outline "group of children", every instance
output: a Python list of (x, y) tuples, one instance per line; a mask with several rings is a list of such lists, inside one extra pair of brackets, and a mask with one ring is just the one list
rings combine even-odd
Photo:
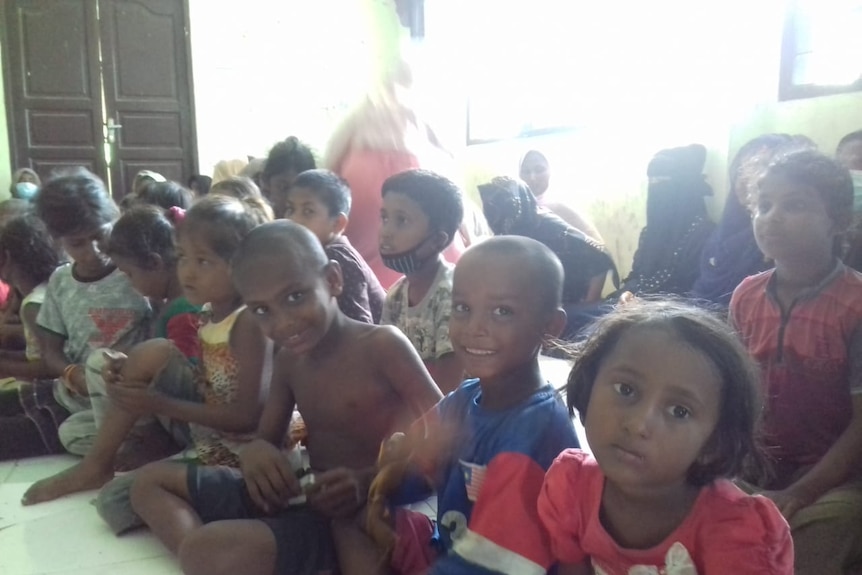
[[(0, 234), (1, 276), (23, 295), (22, 318), (30, 337), (20, 391), (26, 412), (45, 436), (60, 419), (58, 439), (68, 451), (84, 456), (77, 466), (31, 486), (25, 505), (101, 487), (96, 509), (117, 534), (145, 524), (177, 555), (184, 573), (523, 574), (744, 573), (846, 573), (862, 567), (862, 409), (858, 362), (862, 315), (862, 278), (838, 258), (854, 201), (849, 172), (822, 154), (806, 150), (775, 158), (751, 191), (754, 234), (775, 268), (744, 280), (731, 299), (729, 322), (686, 302), (634, 299), (596, 321), (577, 349), (563, 401), (541, 374), (538, 357), (566, 329), (566, 270), (549, 246), (510, 231), (470, 247), (454, 266), (441, 256), (458, 232), (464, 211), (460, 189), (432, 171), (407, 170), (383, 183), (378, 252), (384, 265), (404, 276), (386, 292), (345, 236), (351, 201), (348, 184), (327, 170), (303, 170), (283, 189), (282, 220), (277, 220), (252, 181), (240, 178), (217, 183), (187, 209), (139, 198), (121, 215), (97, 178), (83, 170), (50, 179), (35, 196), (34, 211), (9, 221)], [(114, 479), (115, 470), (134, 469), (186, 447), (195, 447), (194, 459), (158, 461)], [(404, 506), (437, 495), (434, 519)], [(584, 423), (589, 451), (580, 450), (572, 416)], [(305, 425), (304, 448), (295, 446), (297, 411)], [(73, 263), (56, 267), (64, 252)]]

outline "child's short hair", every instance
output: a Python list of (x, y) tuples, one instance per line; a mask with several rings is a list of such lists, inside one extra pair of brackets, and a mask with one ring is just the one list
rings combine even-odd
[(347, 182), (332, 171), (323, 169), (314, 169), (303, 172), (297, 176), (292, 185), (294, 187), (300, 187), (312, 191), (318, 199), (326, 205), (330, 218), (341, 214), (349, 216), (351, 205), (351, 191)]
[(262, 182), (266, 183), (274, 176), (287, 172), (298, 174), (317, 168), (314, 155), (309, 147), (294, 136), (290, 136), (283, 141), (275, 144), (268, 154), (261, 176)]
[(271, 212), (264, 209), (269, 207), (261, 200), (255, 197), (240, 199), (225, 195), (210, 194), (196, 202), (185, 215), (184, 220), (176, 227), (176, 237), (189, 233), (200, 234), (205, 240), (209, 248), (225, 261), (230, 261), (245, 236), (255, 227), (272, 219)]
[(33, 213), (28, 213), (12, 218), (0, 230), (0, 254), (7, 254), (38, 284), (46, 282), (57, 267), (64, 263), (63, 251), (53, 238), (44, 222)]
[(757, 192), (763, 181), (771, 177), (782, 177), (794, 183), (812, 188), (817, 192), (825, 204), (827, 213), (832, 221), (840, 225), (849, 226), (853, 207), (853, 184), (849, 171), (834, 160), (819, 152), (812, 150), (803, 150), (779, 156), (771, 163), (760, 180), (753, 199), (756, 203)]
[(158, 206), (166, 210), (172, 207), (177, 207), (185, 210), (189, 208), (193, 201), (193, 196), (191, 192), (176, 182), (172, 181), (167, 181), (163, 182), (150, 182), (144, 186), (140, 192), (136, 195), (136, 201), (143, 203)]
[(212, 183), (212, 179), (210, 176), (199, 174), (193, 174), (188, 181), (188, 188), (193, 189), (197, 185), (197, 194), (200, 196), (204, 196), (209, 193)]
[(418, 204), (429, 221), (431, 231), (446, 233), (448, 240), (445, 245), (451, 243), (463, 219), (463, 202), (461, 190), (455, 183), (443, 176), (427, 170), (413, 169), (393, 175), (384, 182), (382, 188), (382, 196), (385, 197), (390, 191), (405, 195)]
[(503, 256), (511, 266), (511, 273), (524, 275), (537, 280), (532, 286), (538, 295), (544, 312), (554, 311), (562, 307), (562, 298), (564, 278), (564, 272), (561, 262), (554, 252), (537, 240), (523, 236), (508, 235), (492, 237), (470, 247), (462, 256), (469, 254), (485, 258), (494, 255)]
[(842, 137), (837, 146), (835, 151), (840, 151), (843, 147), (850, 144), (854, 142), (862, 142), (862, 129), (849, 133)]
[(217, 195), (223, 195), (233, 197), (254, 206), (258, 209), (265, 213), (269, 220), (273, 219), (274, 215), (271, 207), (262, 194), (259, 188), (252, 179), (244, 176), (233, 176), (213, 184), (210, 189), (210, 194)]
[(119, 209), (109, 195), (101, 179), (84, 168), (75, 168), (70, 170), (60, 172), (47, 181), (36, 196), (34, 202), (37, 215), (45, 222), (50, 233), (56, 237), (64, 237), (94, 231), (112, 224), (120, 215)]
[(110, 257), (122, 257), (133, 261), (139, 267), (150, 270), (153, 266), (152, 254), (157, 254), (167, 266), (174, 265), (177, 259), (173, 239), (174, 225), (168, 214), (158, 206), (142, 204), (133, 207), (123, 214), (113, 227), (107, 243), (106, 251)]
[(729, 325), (708, 311), (683, 303), (638, 300), (616, 309), (596, 322), (593, 330), (576, 355), (575, 362), (567, 383), (567, 402), (571, 413), (577, 412), (585, 422), (594, 382), (605, 359), (613, 350), (623, 335), (632, 328), (657, 328), (671, 332), (678, 337), (681, 344), (705, 356), (714, 367), (721, 380), (719, 418), (712, 436), (698, 458), (688, 470), (688, 482), (693, 485), (704, 485), (720, 477), (735, 477), (744, 471), (756, 474), (762, 470), (762, 462), (755, 437), (760, 409), (758, 370), (737, 336)]

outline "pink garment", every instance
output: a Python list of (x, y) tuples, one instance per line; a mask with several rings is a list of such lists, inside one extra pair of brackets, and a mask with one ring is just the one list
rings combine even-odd
[[(403, 171), (419, 167), (419, 162), (415, 155), (409, 152), (361, 150), (351, 149), (345, 156), (339, 167), (339, 175), (347, 181), (351, 188), (352, 202), (348, 224), (345, 233), (355, 248), (363, 257), (377, 277), (385, 291), (402, 275), (388, 268), (384, 265), (379, 253), (380, 210), (382, 205), (382, 185), (387, 178)], [(444, 252), (444, 258), (455, 264), (465, 248), (463, 238), (457, 233), (455, 239)]]
[(606, 531), (599, 517), (605, 478), (594, 458), (579, 450), (571, 449), (563, 452), (549, 469), (538, 502), (539, 515), (550, 537), (555, 559), (562, 563), (577, 564), (589, 559), (595, 572), (607, 575), (626, 575), (632, 573), (698, 573), (702, 574), (725, 573), (739, 575), (793, 575), (793, 548), (789, 527), (774, 504), (765, 497), (747, 495), (729, 481), (720, 479), (702, 489), (687, 517), (664, 541), (650, 549), (631, 549), (620, 546)]

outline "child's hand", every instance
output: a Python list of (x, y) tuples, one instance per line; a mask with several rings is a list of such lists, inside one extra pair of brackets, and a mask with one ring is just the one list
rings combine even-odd
[(286, 506), (289, 499), (302, 494), (302, 489), (296, 476), (285, 454), (272, 444), (262, 439), (257, 439), (244, 446), (240, 453), (240, 465), (249, 495), (257, 506), (267, 514), (271, 513)]
[(71, 370), (67, 377), (61, 379), (61, 381), (68, 390), (75, 394), (85, 397), (89, 395), (84, 368), (83, 366), (77, 365)]
[(308, 503), (318, 511), (331, 518), (346, 517), (354, 513), (366, 502), (370, 480), (369, 474), (346, 468), (338, 468), (315, 474), (315, 483), (309, 487), (307, 491)]
[(785, 519), (789, 521), (799, 510), (812, 504), (816, 498), (796, 490), (795, 491), (792, 486), (786, 489), (778, 491), (767, 491), (760, 493), (771, 499), (781, 512)]
[(105, 361), (102, 368), (101, 374), (104, 381), (108, 385), (122, 382), (122, 369), (128, 357), (126, 354), (112, 350), (103, 350), (103, 356)]

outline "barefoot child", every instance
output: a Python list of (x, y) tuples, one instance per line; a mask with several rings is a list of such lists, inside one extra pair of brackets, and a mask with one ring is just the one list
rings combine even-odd
[(334, 173), (327, 170), (309, 170), (296, 177), (286, 196), (285, 217), (306, 227), (316, 235), (323, 245), (328, 258), (338, 263), (341, 270), (343, 281), (342, 293), (338, 296), (339, 307), (347, 317), (368, 323), (380, 323), (385, 293), (377, 278), (363, 258), (353, 247), (343, 232), (347, 225), (351, 206), (351, 192), (346, 182)]
[(796, 574), (852, 573), (862, 569), (862, 366), (859, 362), (862, 339), (862, 276), (840, 262), (842, 236), (852, 217), (853, 189), (849, 172), (818, 152), (802, 151), (775, 159), (753, 191), (754, 234), (760, 250), (775, 262), (775, 269), (745, 279), (733, 293), (730, 306), (731, 317), (749, 352), (761, 366), (765, 400), (764, 439), (774, 463), (774, 478), (759, 485), (781, 510), (792, 528)]
[[(381, 441), (438, 401), (440, 394), (408, 340), (395, 329), (356, 322), (343, 316), (336, 302), (342, 282), (337, 264), (328, 261), (318, 239), (302, 226), (283, 220), (259, 227), (247, 237), (233, 262), (233, 278), (249, 309), (267, 335), (281, 347), (276, 358), (270, 396), (259, 424), (258, 437), (241, 452), (242, 476), (224, 468), (210, 468), (173, 464), (157, 464), (143, 469), (132, 490), (133, 507), (178, 558), (185, 573), (237, 573), (252, 574), (317, 573), (333, 567), (334, 557), (329, 531), (331, 518), (349, 517), (363, 505)], [(289, 500), (303, 493), (286, 454), (280, 451), (295, 405), (301, 411), (308, 429), (308, 453), (315, 478), (306, 505), (290, 505)]]
[[(155, 388), (174, 396), (195, 398), (193, 368), (180, 358), (196, 362), (201, 354), (197, 335), (200, 308), (192, 305), (183, 295), (177, 273), (177, 256), (173, 241), (174, 223), (162, 210), (154, 206), (137, 206), (125, 213), (114, 226), (105, 247), (112, 260), (127, 277), (138, 292), (148, 298), (156, 311), (153, 335), (170, 340), (181, 353), (171, 369), (166, 369), (155, 380), (140, 372), (134, 379), (128, 371), (137, 369), (133, 362), (119, 369), (123, 361), (118, 359), (102, 368), (108, 382), (114, 383), (117, 378), (110, 375), (122, 371), (125, 378), (142, 384), (152, 382)], [(95, 391), (93, 401), (103, 404), (94, 412), (101, 415), (96, 422), (98, 430), (93, 447), (80, 463), (54, 476), (38, 481), (25, 493), (24, 504), (33, 504), (57, 498), (77, 491), (99, 488), (113, 477), (115, 469), (128, 471), (149, 461), (170, 455), (180, 449), (153, 418), (141, 418), (112, 404), (106, 394), (106, 380), (99, 381), (100, 374), (90, 373), (89, 387)], [(182, 429), (165, 420), (168, 429), (187, 442), (188, 428)], [(126, 441), (122, 461), (116, 455)], [(137, 346), (130, 354), (141, 356)]]
[[(87, 372), (99, 372), (102, 361), (101, 353), (92, 353), (103, 348), (127, 349), (146, 338), (151, 309), (147, 300), (135, 291), (126, 275), (117, 269), (104, 250), (104, 242), (120, 213), (100, 179), (82, 168), (65, 173), (46, 182), (35, 199), (35, 212), (74, 263), (57, 269), (51, 277), (37, 319), (42, 357), (52, 376), (60, 378), (53, 384), (53, 401), (43, 395), (44, 387), (38, 382), (29, 388), (21, 387), (22, 402), (35, 420), (46, 410), (56, 414), (56, 402), (71, 414), (56, 431), (47, 428), (44, 434), (59, 433), (59, 441), (71, 454), (84, 455), (92, 447), (96, 434), (96, 418), (89, 396)], [(100, 365), (87, 367), (91, 360)]]
[(410, 170), (388, 178), (382, 188), (383, 203), (381, 208), (380, 253), (383, 263), (389, 268), (405, 275), (391, 287), (387, 294), (381, 323), (396, 326), (404, 332), (417, 350), (437, 384), (444, 393), (454, 390), (463, 380), (463, 369), (453, 351), (448, 332), (451, 309), (452, 277), (454, 266), (443, 259), (442, 252), (452, 241), (463, 218), (461, 190), (447, 178), (425, 170)]
[[(395, 512), (396, 545), (391, 554), (393, 570), (400, 574), (436, 573), (483, 574), (543, 574), (551, 565), (550, 546), (539, 524), (535, 505), (546, 469), (563, 449), (579, 446), (574, 428), (557, 394), (540, 373), (538, 357), (543, 341), (557, 336), (566, 323), (561, 306), (563, 267), (550, 250), (535, 240), (515, 236), (489, 239), (465, 251), (455, 268), (450, 333), (455, 352), (472, 376), (423, 418), (428, 429), (421, 440), (412, 436), (407, 441), (414, 449), (407, 477), (425, 475), (438, 496), (437, 525), (440, 540), (433, 546), (434, 525), (425, 515), (400, 509)], [(404, 483), (394, 500), (416, 500), (416, 481)], [(370, 498), (386, 496), (374, 487)]]
[(560, 575), (650, 573), (715, 573), (793, 575), (793, 552), (788, 527), (775, 506), (765, 497), (747, 495), (725, 478), (737, 476), (755, 456), (754, 429), (759, 407), (756, 371), (729, 326), (700, 309), (671, 303), (632, 303), (600, 319), (581, 351), (566, 387), (570, 412), (577, 411), (585, 425), (592, 456), (576, 449), (564, 452), (548, 471), (538, 504), (539, 514), (549, 536)]

